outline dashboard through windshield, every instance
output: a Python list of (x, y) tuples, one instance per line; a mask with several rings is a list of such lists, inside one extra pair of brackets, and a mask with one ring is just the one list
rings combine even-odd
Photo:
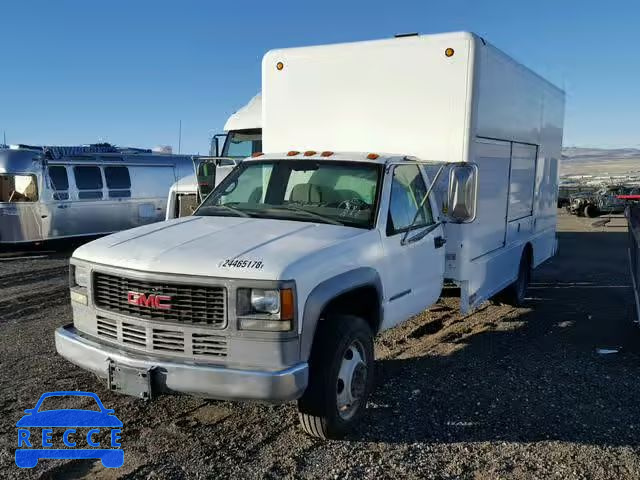
[(213, 216), (234, 216), (283, 219), (307, 222), (326, 223), (372, 229), (374, 225), (381, 179), (382, 166), (370, 163), (303, 160), (273, 160), (269, 161), (247, 161), (227, 176), (206, 199), (194, 215)]

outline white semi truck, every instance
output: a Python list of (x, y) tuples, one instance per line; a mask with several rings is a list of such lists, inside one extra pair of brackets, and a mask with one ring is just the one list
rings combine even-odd
[(556, 202), (564, 104), (563, 92), (480, 38), (470, 33), (452, 33), (270, 51), (263, 59), (263, 153), (247, 159), (218, 185), (193, 216), (122, 232), (82, 246), (72, 256), (71, 294), (74, 322), (55, 331), (57, 351), (72, 362), (106, 379), (109, 389), (148, 399), (159, 393), (183, 393), (228, 400), (298, 401), (302, 429), (320, 438), (339, 437), (362, 415), (372, 385), (375, 335), (430, 307), (439, 297), (445, 281), (460, 286), (462, 311), (469, 311), (495, 294), (516, 305), (523, 302), (531, 271), (556, 251)]
[[(194, 174), (180, 179), (173, 184), (168, 195), (166, 214), (166, 220), (177, 218), (192, 214), (195, 208), (208, 193), (229, 174), (232, 169), (245, 158), (262, 150), (261, 93), (255, 96), (244, 106), (229, 117), (224, 127), (225, 133), (214, 135), (211, 142), (210, 157), (194, 157)], [(225, 138), (221, 149), (219, 144), (220, 138)]]

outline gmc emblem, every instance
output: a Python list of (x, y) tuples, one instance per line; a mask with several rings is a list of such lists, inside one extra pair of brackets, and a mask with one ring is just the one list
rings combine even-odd
[(170, 305), (171, 298), (170, 296), (153, 294), (145, 295), (147, 294), (130, 291), (128, 293), (127, 303), (135, 306), (167, 310), (171, 309), (171, 303)]

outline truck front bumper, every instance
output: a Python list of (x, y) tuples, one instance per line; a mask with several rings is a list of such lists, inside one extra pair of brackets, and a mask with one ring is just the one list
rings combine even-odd
[(289, 401), (299, 398), (307, 387), (308, 379), (308, 363), (301, 363), (280, 371), (270, 371), (235, 369), (212, 365), (184, 363), (155, 358), (145, 355), (139, 355), (97, 342), (82, 334), (70, 324), (59, 328), (55, 332), (55, 340), (57, 352), (70, 362), (105, 379), (109, 378), (109, 365), (113, 362), (131, 367), (153, 371), (153, 391), (167, 393), (181, 393), (223, 400), (257, 400), (278, 403)]

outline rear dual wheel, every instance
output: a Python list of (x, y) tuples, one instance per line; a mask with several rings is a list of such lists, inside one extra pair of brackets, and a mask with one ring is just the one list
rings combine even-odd
[(336, 315), (321, 321), (318, 326), (309, 363), (309, 384), (304, 394), (298, 401), (299, 417), (302, 428), (306, 433), (322, 439), (341, 438), (361, 416), (366, 405), (373, 381), (374, 356), (373, 351), (373, 336), (370, 326), (361, 318), (349, 315)]
[(524, 304), (531, 277), (531, 272), (532, 268), (530, 256), (527, 250), (523, 251), (519, 265), (518, 276), (515, 282), (514, 282), (502, 291), (495, 297), (498, 302), (518, 307), (522, 306)]

